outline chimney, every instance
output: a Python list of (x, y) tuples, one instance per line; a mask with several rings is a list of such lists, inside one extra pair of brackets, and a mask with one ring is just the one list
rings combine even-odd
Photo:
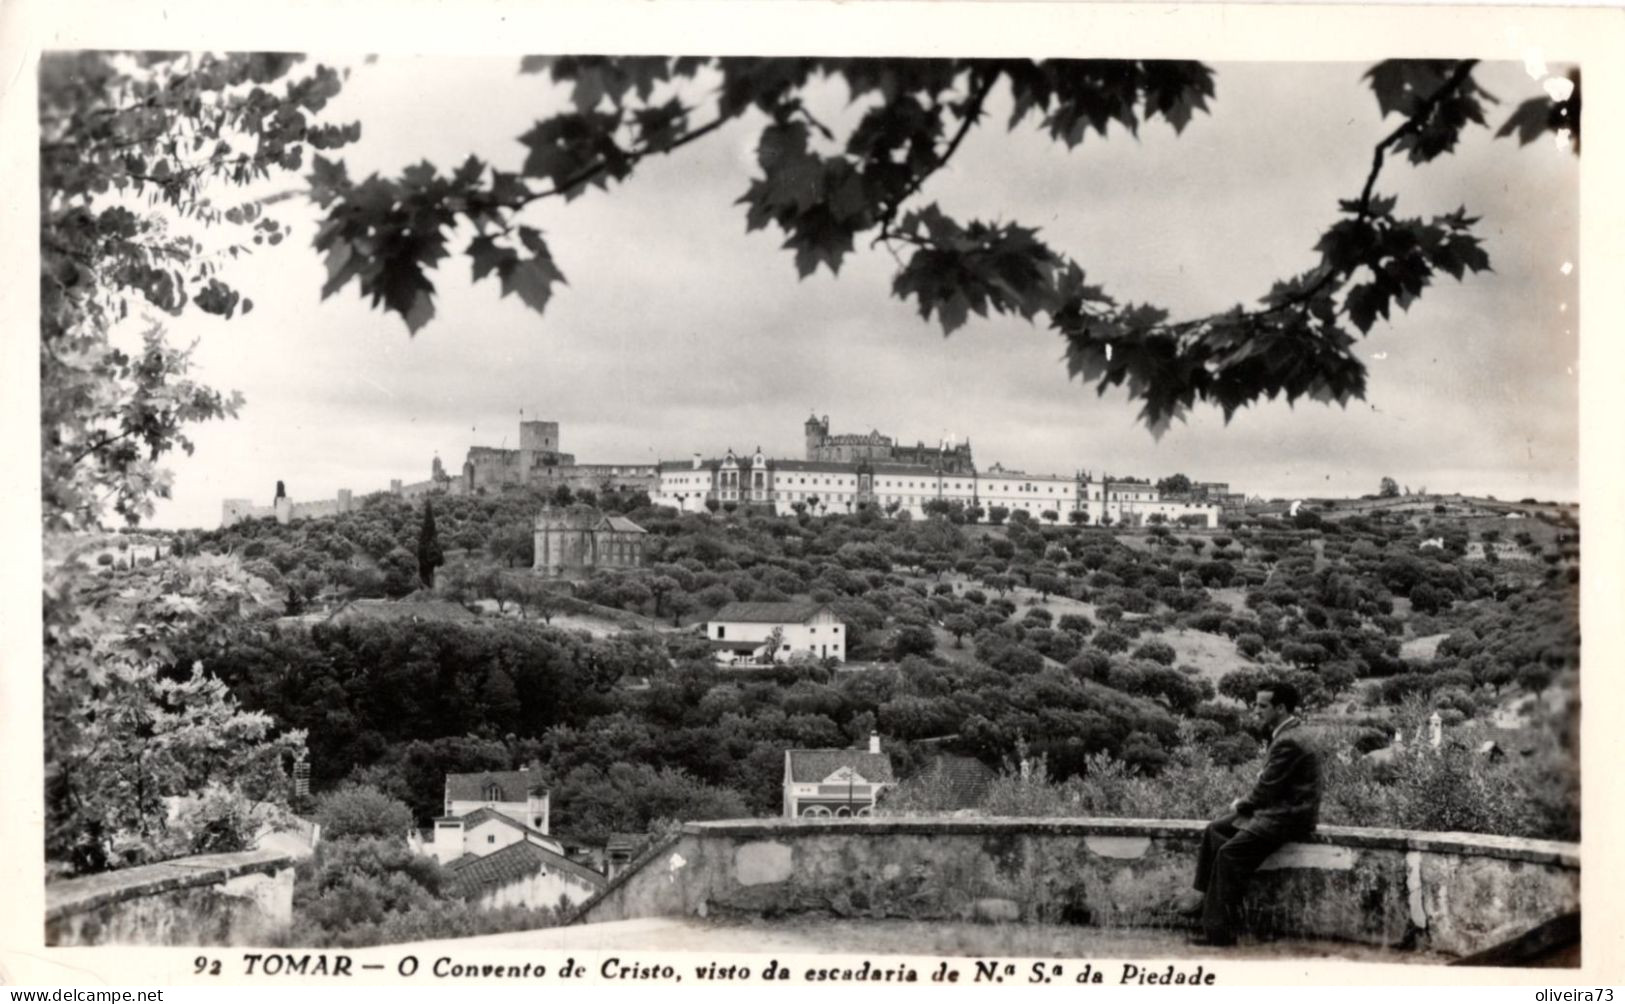
[(869, 739), (869, 752), (875, 754), (881, 753), (881, 741), (877, 732), (871, 731)]
[(693, 454), (692, 461), (692, 469), (697, 470), (702, 467), (702, 455), (697, 452)]

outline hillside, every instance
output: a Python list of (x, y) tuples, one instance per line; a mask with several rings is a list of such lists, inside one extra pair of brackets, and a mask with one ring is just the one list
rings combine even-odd
[[(845, 518), (679, 515), (628, 499), (609, 500), (649, 531), (644, 569), (596, 575), (566, 593), (530, 578), (502, 540), (540, 500), (517, 493), (435, 503), (440, 532), (464, 552), (439, 575), (438, 592), (479, 613), (470, 622), (318, 624), (301, 635), (245, 627), (228, 653), (209, 663), (247, 705), (308, 731), (317, 790), (351, 780), (371, 784), (408, 801), (421, 816), (434, 812), (444, 772), (536, 762), (552, 784), (560, 828), (584, 836), (643, 829), (664, 818), (777, 812), (783, 749), (850, 746), (877, 730), (904, 777), (937, 751), (964, 752), (992, 766), (1037, 759), (1055, 781), (1090, 776), (1100, 756), (1142, 776), (1184, 777), (1193, 762), (1228, 770), (1257, 756), (1240, 711), (1260, 683), (1288, 679), (1304, 693), (1311, 712), (1345, 724), (1346, 740), (1366, 750), (1435, 709), (1464, 743), (1526, 695), (1543, 694), (1548, 712), (1525, 719), (1539, 756), (1500, 770), (1494, 782), (1527, 791), (1530, 817), (1462, 824), (1563, 834), (1577, 825), (1568, 705), (1578, 677), (1578, 528), (1570, 514), (1513, 521), (1423, 513), (1248, 519), (1215, 532), (1121, 532), (1050, 525), (965, 526), (942, 519), (897, 522), (868, 512)], [(343, 518), (282, 526), (264, 522), (196, 536), (181, 547), (234, 550), (281, 589), (319, 577), (314, 603), (375, 588), (365, 563), (389, 570), (414, 541), (422, 510), (384, 497)], [(852, 673), (801, 659), (772, 671), (741, 673), (716, 667), (696, 627), (726, 602), (807, 599), (827, 603), (847, 625)]]

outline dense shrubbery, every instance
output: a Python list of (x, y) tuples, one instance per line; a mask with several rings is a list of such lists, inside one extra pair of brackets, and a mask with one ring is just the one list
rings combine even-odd
[(457, 895), (451, 875), (430, 857), (412, 852), (401, 839), (367, 838), (323, 842), (313, 857), (300, 863), (295, 874), (294, 921), (283, 941), (303, 947), (357, 947), (488, 934), (555, 926), (561, 914), (552, 908), (479, 910)]
[[(537, 763), (555, 790), (555, 818), (564, 832), (644, 828), (668, 814), (769, 814), (778, 811), (784, 748), (854, 745), (878, 727), (902, 774), (931, 750), (949, 748), (998, 764), (1025, 742), (1063, 783), (1101, 754), (1133, 766), (1142, 781), (1203, 762), (1237, 766), (1255, 753), (1231, 709), (1277, 678), (1297, 683), (1317, 714), (1347, 705), (1378, 714), (1411, 695), (1464, 728), (1522, 692), (1574, 679), (1578, 657), (1573, 585), (1538, 563), (1466, 561), (1461, 534), (1375, 519), (1301, 529), (1269, 519), (1208, 539), (1155, 531), (1131, 547), (1110, 531), (1029, 521), (972, 528), (942, 516), (905, 522), (872, 514), (783, 520), (747, 512), (684, 515), (644, 506), (631, 513), (648, 531), (645, 569), (594, 575), (571, 596), (522, 597), (480, 584), (496, 577), (454, 560), (440, 576), (451, 595), (518, 601), (527, 613), (569, 610), (667, 628), (598, 640), (504, 617), (462, 624), (362, 623), (311, 630), (247, 631), (211, 666), (246, 704), (308, 731), (319, 790), (351, 778), (406, 801), (420, 818), (437, 811), (444, 772)], [(807, 660), (749, 676), (717, 670), (703, 641), (674, 630), (736, 600), (826, 601), (847, 626), (848, 658), (879, 663), (863, 672), (836, 672)], [(387, 499), (370, 503), (348, 529), (358, 553), (388, 555), (418, 528), (410, 505)], [(524, 493), (435, 504), (443, 535), (454, 536), (525, 511)], [(265, 562), (291, 567), (290, 546), (345, 550), (339, 538), (312, 525), (242, 528)], [(1234, 641), (1235, 668), (1216, 680), (1184, 665), (1174, 627)], [(1401, 655), (1411, 637), (1448, 634), (1432, 660)], [(648, 689), (624, 690), (620, 680), (647, 679)], [(1443, 536), (1445, 547), (1422, 548), (1426, 536)]]
[[(1498, 834), (1573, 841), (1579, 838), (1578, 784), (1551, 785), (1542, 779), (1573, 774), (1572, 765), (1551, 762), (1555, 749), (1529, 759), (1495, 761), (1476, 754), (1470, 744), (1474, 736), (1463, 736), (1437, 750), (1420, 743), (1389, 763), (1373, 763), (1355, 755), (1352, 730), (1323, 758), (1322, 824)], [(1029, 817), (1060, 816), (1209, 819), (1228, 811), (1230, 800), (1249, 790), (1261, 765), (1259, 742), (1246, 741), (1244, 759), (1225, 759), (1193, 746), (1181, 746), (1155, 776), (1102, 752), (1083, 758), (1082, 771), (1056, 781), (1043, 755), (1029, 762), (1027, 771), (1006, 769), (989, 787), (975, 811), (982, 815)], [(914, 815), (960, 810), (952, 789), (928, 778), (904, 783), (883, 805), (881, 814)]]
[(411, 811), (405, 803), (371, 786), (349, 783), (341, 786), (321, 796), (317, 801), (314, 818), (320, 826), (323, 840), (352, 840), (368, 838), (401, 839), (416, 828)]

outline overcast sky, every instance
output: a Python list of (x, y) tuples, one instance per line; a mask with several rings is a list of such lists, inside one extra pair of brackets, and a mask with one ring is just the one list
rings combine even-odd
[[(216, 526), (226, 496), (268, 503), (279, 478), (297, 501), (383, 489), (391, 478), (423, 480), (436, 453), (454, 473), (470, 444), (516, 446), (519, 413), (560, 422), (563, 448), (586, 462), (635, 462), (761, 448), (770, 455), (800, 457), (807, 413), (829, 414), (834, 432), (879, 430), (906, 441), (971, 437), (978, 465), (1160, 477), (1178, 471), (1263, 496), (1366, 494), (1386, 475), (1419, 490), (1578, 498), (1577, 158), (1545, 141), (1525, 148), (1477, 129), (1454, 154), (1420, 168), (1393, 162), (1377, 187), (1398, 197), (1401, 216), (1466, 208), (1476, 216), (1495, 272), (1442, 283), (1358, 345), (1370, 369), (1368, 399), (1340, 407), (1266, 402), (1240, 412), (1227, 427), (1216, 409), (1200, 408), (1157, 442), (1135, 419), (1138, 403), (1067, 379), (1058, 335), (1021, 321), (973, 319), (950, 339), (889, 293), (894, 262), (882, 248), (850, 255), (840, 275), (800, 280), (776, 230), (746, 234), (739, 198), (752, 175), (758, 119), (746, 118), (668, 157), (646, 162), (627, 185), (567, 204), (545, 200), (526, 219), (545, 231), (569, 283), (540, 317), (489, 282), (475, 286), (460, 254), (435, 273), (439, 316), (414, 338), (397, 318), (369, 309), (352, 287), (322, 303), (323, 265), (310, 247), (317, 211), (294, 202), (279, 207), (295, 236), (235, 273), (257, 309), (229, 323), (192, 311), (170, 328), (178, 340), (196, 339), (200, 378), (247, 396), (241, 419), (197, 428), (195, 456), (173, 458), (177, 488), (154, 522), (162, 526)], [(1161, 303), (1179, 318), (1255, 301), (1274, 280), (1314, 265), (1313, 245), (1343, 199), (1359, 194), (1374, 143), (1398, 122), (1382, 122), (1358, 64), (1218, 64), (1216, 101), (1178, 137), (1162, 122), (1066, 150), (1028, 125), (1006, 133), (998, 108), (921, 195), (953, 214), (1033, 224), (1118, 299)], [(473, 154), (515, 170), (525, 154), (515, 138), (566, 98), (542, 78), (517, 74), (517, 59), (386, 58), (356, 68), (329, 117), (363, 122), (363, 140), (345, 151), (353, 178), (426, 159), (447, 167)], [(1540, 88), (1521, 63), (1484, 65), (1479, 80), (1502, 99), (1491, 125)], [(838, 85), (819, 95), (823, 112), (839, 118), (846, 94)]]

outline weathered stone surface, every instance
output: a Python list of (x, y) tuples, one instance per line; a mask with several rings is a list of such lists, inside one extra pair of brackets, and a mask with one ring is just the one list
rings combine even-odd
[(1422, 905), (1427, 917), (1427, 942), (1436, 950), (1458, 955), (1470, 954), (1517, 936), (1545, 919), (1579, 910), (1579, 872), (1490, 857), (1423, 854), (1420, 861)]
[[(689, 864), (675, 873), (653, 863), (632, 870), (578, 917), (587, 921), (693, 914), (776, 916), (801, 913), (857, 918), (973, 919), (1114, 927), (1180, 927), (1190, 923), (1173, 912), (1173, 904), (1190, 886), (1202, 822), (1175, 821), (882, 818), (832, 821), (788, 820), (688, 824), (677, 848)], [(1578, 906), (1577, 852), (1569, 845), (1470, 836), (1331, 828), (1275, 854), (1257, 876), (1245, 910), (1259, 933), (1466, 954)]]
[(785, 843), (757, 841), (744, 844), (737, 848), (735, 854), (735, 878), (743, 887), (782, 882), (791, 877), (793, 852), (791, 847)]
[(46, 942), (53, 945), (141, 944), (146, 945), (252, 945), (285, 930), (291, 919), (294, 857), (284, 852), (252, 851), (235, 854), (197, 856), (47, 885)]
[(971, 903), (970, 919), (986, 922), (1003, 923), (1012, 923), (1021, 919), (1021, 908), (1014, 900), (999, 898), (982, 898)]
[(1354, 867), (1358, 852), (1354, 848), (1307, 844), (1293, 844), (1282, 848), (1267, 859), (1260, 867), (1261, 871), (1295, 868), (1321, 868), (1346, 871)]
[(1150, 837), (1107, 836), (1085, 837), (1086, 847), (1093, 853), (1104, 857), (1124, 859), (1136, 859), (1144, 857), (1150, 846)]

